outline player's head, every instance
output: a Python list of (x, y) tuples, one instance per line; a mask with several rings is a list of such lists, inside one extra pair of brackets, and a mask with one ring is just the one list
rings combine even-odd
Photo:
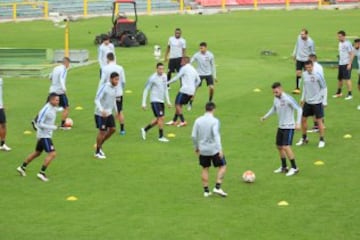
[(110, 43), (110, 37), (108, 35), (104, 35), (103, 37), (103, 41), (102, 42), (106, 45)]
[(164, 72), (164, 64), (162, 63), (157, 63), (156, 66), (156, 70), (158, 75), (162, 75)]
[(309, 60), (313, 62), (317, 62), (317, 58), (316, 54), (310, 54), (309, 56)]
[(176, 28), (175, 31), (175, 36), (176, 38), (180, 38), (181, 36), (181, 34), (182, 32), (180, 28)]
[(359, 49), (360, 45), (360, 38), (358, 38), (354, 40), (354, 47), (357, 49)]
[(116, 72), (112, 72), (110, 75), (110, 81), (112, 86), (117, 86), (119, 82), (119, 74)]
[(345, 31), (341, 30), (337, 32), (338, 39), (341, 43), (342, 42), (345, 40), (346, 35)]
[(183, 56), (185, 57), (182, 57), (181, 61), (181, 65), (185, 65), (189, 63), (190, 62), (190, 58), (187, 56)]
[(64, 65), (67, 69), (70, 65), (70, 58), (68, 57), (64, 57), (62, 62), (63, 62)]
[(310, 60), (309, 60), (304, 63), (304, 67), (307, 72), (311, 73), (313, 69), (313, 62)]
[(207, 50), (207, 43), (205, 42), (201, 42), (199, 46), (200, 51), (201, 53), (205, 53)]
[(274, 96), (279, 98), (281, 96), (282, 92), (282, 87), (280, 82), (274, 82), (271, 87), (273, 92)]
[(58, 106), (59, 102), (59, 96), (55, 93), (53, 92), (49, 94), (48, 98), (48, 102), (53, 106)]
[(112, 52), (108, 52), (110, 53), (107, 53), (107, 61), (108, 63), (114, 61), (115, 57), (113, 53)]
[(215, 103), (211, 102), (207, 102), (205, 106), (206, 113), (207, 112), (214, 112), (216, 107)]
[(307, 40), (308, 36), (308, 30), (304, 28), (303, 28), (300, 33), (300, 35), (303, 40)]

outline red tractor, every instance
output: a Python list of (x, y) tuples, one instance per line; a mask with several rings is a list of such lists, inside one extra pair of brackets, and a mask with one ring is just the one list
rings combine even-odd
[[(138, 18), (137, 13), (136, 2), (133, 0), (116, 0), (113, 2), (112, 13), (112, 20), (113, 26), (111, 31), (106, 34), (97, 35), (95, 39), (95, 44), (101, 44), (103, 40), (104, 36), (109, 36), (112, 43), (116, 46), (127, 47), (131, 47), (143, 45), (147, 45), (147, 39), (144, 33), (140, 31), (137, 27)], [(120, 5), (122, 6), (126, 4), (131, 4), (134, 12), (134, 18), (129, 18), (123, 13), (117, 13)]]

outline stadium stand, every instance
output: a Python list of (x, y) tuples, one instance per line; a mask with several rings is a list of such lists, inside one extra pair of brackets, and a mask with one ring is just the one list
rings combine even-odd
[[(222, 0), (195, 0), (196, 3), (204, 7), (218, 7), (222, 5)], [(227, 5), (225, 6), (237, 6), (248, 5), (252, 5), (254, 4), (254, 0), (226, 0), (225, 4)], [(258, 0), (258, 4), (261, 5), (268, 5), (285, 4), (285, 0)], [(290, 5), (291, 4), (301, 4), (314, 3), (318, 3), (318, 0), (289, 0)], [(337, 2), (340, 3), (356, 3), (359, 1), (357, 0), (337, 0), (335, 1), (331, 1), (331, 3)]]

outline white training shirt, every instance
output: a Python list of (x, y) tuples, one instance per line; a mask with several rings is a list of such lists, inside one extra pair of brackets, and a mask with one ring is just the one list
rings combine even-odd
[(296, 42), (293, 52), (293, 56), (297, 59), (296, 60), (304, 62), (308, 61), (310, 53), (311, 54), (315, 54), (315, 45), (313, 40), (309, 37), (308, 36), (307, 40), (303, 40), (301, 37), (301, 35), (299, 35)]
[(339, 54), (339, 65), (345, 65), (349, 64), (351, 59), (350, 60), (350, 55), (353, 51), (353, 47), (350, 41), (346, 40), (343, 42), (339, 42), (338, 46)]
[(125, 88), (126, 79), (124, 70), (122, 66), (118, 65), (114, 62), (110, 62), (105, 66), (103, 67), (101, 73), (102, 71), (101, 78), (99, 84), (98, 89), (104, 84), (108, 82), (110, 82), (110, 77), (113, 72), (115, 72), (119, 74), (119, 82), (117, 86), (116, 87), (116, 95), (117, 97), (122, 96)]
[(197, 66), (196, 70), (200, 76), (208, 76), (212, 75), (216, 80), (216, 71), (214, 55), (209, 51), (204, 52), (206, 53), (201, 53), (200, 51), (196, 53), (195, 53), (191, 59), (190, 63), (196, 62)]
[(325, 99), (325, 94), (324, 90), (326, 89), (326, 83), (323, 77), (317, 71), (316, 73), (313, 69), (312, 73), (307, 72), (309, 71), (304, 71), (302, 75), (303, 83), (303, 90), (301, 98), (301, 101), (303, 101), (309, 104), (317, 104), (322, 103), (325, 105), (324, 103)]
[(95, 106), (96, 104), (95, 113), (96, 115), (101, 116), (103, 111), (105, 112), (107, 116), (111, 115), (113, 110), (117, 111), (116, 102), (116, 86), (112, 86), (111, 82), (106, 82), (108, 83), (103, 84), (97, 92), (95, 100)]
[(169, 81), (168, 84), (170, 84), (181, 78), (181, 82), (182, 84), (180, 89), (179, 92), (184, 93), (188, 95), (194, 95), (196, 90), (196, 88), (200, 83), (201, 81), (199, 76), (197, 72), (194, 67), (190, 64), (188, 63), (181, 67), (181, 68), (179, 72), (176, 76)]
[(116, 61), (115, 48), (113, 44), (111, 43), (110, 42), (107, 46), (105, 43), (103, 43), (99, 46), (98, 51), (98, 61), (101, 69), (105, 66), (107, 65), (107, 54), (111, 52), (113, 53), (115, 58), (114, 58), (116, 63)]
[(183, 56), (183, 49), (186, 49), (186, 41), (184, 38), (180, 37), (181, 38), (175, 38), (177, 37), (173, 36), (169, 38), (168, 43), (169, 48), (170, 46), (169, 59), (178, 58), (184, 57)]
[(51, 93), (53, 92), (57, 94), (64, 94), (66, 91), (66, 84), (67, 70), (65, 66), (65, 65), (62, 64), (54, 68), (50, 76), (51, 84), (49, 91)]
[[(326, 82), (326, 81), (323, 68), (322, 65), (317, 62), (313, 62), (313, 72), (315, 73), (319, 73), (321, 75), (325, 82)], [(323, 105), (326, 106), (327, 106), (327, 97), (328, 93), (327, 89), (327, 85), (325, 85), (325, 89), (323, 91), (323, 95), (324, 93), (323, 98), (324, 98), (323, 101)]]
[(4, 108), (3, 107), (3, 86), (2, 88), (3, 84), (3, 81), (1, 77), (0, 80), (0, 109)]
[(280, 97), (274, 97), (273, 105), (270, 109), (264, 116), (263, 118), (265, 119), (272, 115), (272, 114), (277, 113), (278, 115), (278, 127), (281, 129), (294, 129), (295, 127), (294, 111), (298, 111), (297, 112), (296, 124), (300, 125), (301, 121), (302, 114), (302, 110), (301, 108), (294, 99), (294, 98), (287, 94), (283, 92)]
[(45, 105), (40, 111), (38, 114), (37, 125), (37, 130), (36, 134), (38, 139), (43, 138), (51, 138), (53, 133), (53, 131), (57, 129), (57, 127), (55, 124), (57, 109), (58, 108), (52, 105), (49, 102), (45, 104)]
[(205, 156), (212, 156), (222, 151), (222, 148), (220, 132), (220, 123), (218, 119), (213, 116), (213, 114), (207, 112), (202, 116), (196, 119), (192, 131), (192, 138), (193, 144), (195, 149), (199, 149), (200, 155)]
[(167, 76), (164, 72), (161, 76), (156, 71), (155, 73), (151, 75), (146, 84), (143, 93), (142, 103), (142, 107), (146, 107), (146, 101), (149, 90), (150, 92), (150, 102), (157, 102), (164, 103), (166, 99), (166, 101), (170, 106), (170, 102), (167, 84)]
[(360, 75), (360, 48), (358, 49), (354, 48), (353, 52), (356, 57), (357, 57), (358, 67), (358, 72)]

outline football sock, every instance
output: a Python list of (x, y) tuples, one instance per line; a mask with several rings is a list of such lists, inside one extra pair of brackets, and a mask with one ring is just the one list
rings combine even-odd
[(216, 189), (220, 189), (221, 187), (221, 183), (216, 183), (215, 187)]
[(143, 129), (146, 131), (150, 130), (153, 126), (150, 124), (148, 125)]
[(205, 188), (204, 186), (204, 192), (209, 192), (209, 189), (207, 185)]
[(291, 159), (290, 161), (291, 165), (292, 168), (297, 169), (296, 162), (295, 164), (295, 159)]
[(209, 98), (209, 102), (212, 102), (213, 97), (212, 94)]
[(42, 165), (41, 170), (40, 172), (42, 173), (46, 173), (45, 172), (47, 168), (46, 166)]
[(97, 146), (96, 149), (96, 154), (100, 153), (100, 147)]
[[(172, 75), (170, 71), (169, 71), (167, 75), (167, 80), (170, 81), (171, 79), (171, 75)], [(168, 86), (169, 86), (169, 85), (168, 84)]]
[(21, 167), (23, 169), (25, 169), (27, 165), (26, 161), (25, 163), (24, 161)]
[(190, 106), (192, 106), (193, 100), (190, 100), (189, 103)]
[(318, 124), (315, 120), (314, 123), (314, 127), (318, 127)]
[(178, 115), (176, 113), (173, 118), (173, 122), (176, 122), (178, 117)]
[(307, 139), (307, 135), (305, 134), (303, 134), (302, 137), (303, 139)]
[(0, 146), (2, 146), (6, 143), (5, 142), (3, 139), (0, 143)]
[(124, 124), (120, 124), (120, 130), (123, 131), (124, 131)]
[(61, 122), (61, 126), (64, 126), (65, 122), (65, 120), (62, 120)]
[(181, 122), (183, 122), (185, 121), (183, 114), (181, 114), (179, 115)]
[(159, 138), (162, 138), (163, 136), (163, 129), (159, 129)]
[(281, 158), (281, 160), (282, 168), (286, 168), (287, 166), (286, 162), (286, 158)]
[(297, 76), (296, 77), (296, 89), (299, 89), (299, 81), (301, 77)]
[(352, 91), (348, 91), (348, 95), (351, 96), (352, 95)]
[(324, 141), (324, 137), (320, 137), (320, 141)]
[(342, 89), (340, 88), (339, 87), (336, 94), (341, 94)]

